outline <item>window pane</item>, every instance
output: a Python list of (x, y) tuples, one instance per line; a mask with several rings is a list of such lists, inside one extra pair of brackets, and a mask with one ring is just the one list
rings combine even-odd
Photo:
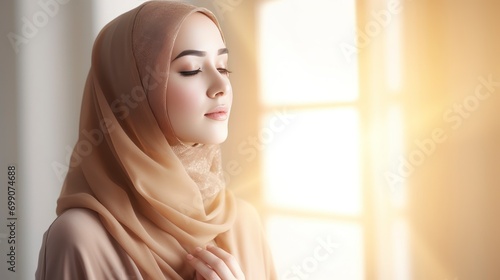
[[(352, 108), (308, 111), (292, 111), (285, 114), (289, 123), (275, 130), (273, 138), (269, 143), (263, 154), (263, 160), (264, 188), (267, 201), (272, 205), (300, 209), (305, 209), (355, 215), (361, 213), (360, 163), (359, 156), (359, 123), (357, 111)], [(268, 128), (277, 127), (278, 116), (274, 114), (268, 114), (265, 118), (263, 127)]]
[(303, 219), (279, 216), (271, 216), (268, 220), (267, 227), (271, 249), (274, 257), (279, 279), (347, 279), (351, 280), (364, 279), (362, 228), (358, 223), (334, 222), (321, 220)]
[(336, 1), (324, 0), (302, 1), (296, 0), (282, 1), (276, 0), (263, 3), (260, 7), (259, 15), (260, 55), (263, 102), (268, 105), (313, 103), (343, 101), (355, 101), (358, 96), (358, 83), (357, 52), (355, 46), (355, 1)]

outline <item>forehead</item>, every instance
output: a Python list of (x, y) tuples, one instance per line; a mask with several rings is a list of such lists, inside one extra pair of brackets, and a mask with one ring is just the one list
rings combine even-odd
[(220, 31), (214, 22), (207, 16), (199, 12), (195, 12), (187, 17), (182, 24), (174, 43), (173, 54), (174, 57), (183, 50), (191, 49), (207, 51), (216, 50), (225, 47)]

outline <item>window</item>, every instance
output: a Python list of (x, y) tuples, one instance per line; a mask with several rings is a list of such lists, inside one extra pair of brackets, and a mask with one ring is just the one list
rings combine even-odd
[(357, 54), (361, 50), (355, 45), (357, 28), (360, 23), (356, 16), (356, 1), (300, 0), (270, 0), (261, 2), (258, 7), (259, 68), (261, 84), (260, 101), (262, 106), (261, 123), (262, 138), (269, 136), (262, 157), (263, 193), (267, 216), (266, 224), (280, 279), (408, 279), (408, 246), (406, 222), (404, 215), (405, 199), (404, 186), (400, 184), (397, 191), (391, 190), (384, 174), (393, 171), (403, 150), (403, 109), (398, 95), (401, 63), (398, 51), (399, 24), (395, 19), (377, 40), (385, 39), (385, 69), (384, 96), (373, 96), (381, 93), (360, 89), (360, 63)]

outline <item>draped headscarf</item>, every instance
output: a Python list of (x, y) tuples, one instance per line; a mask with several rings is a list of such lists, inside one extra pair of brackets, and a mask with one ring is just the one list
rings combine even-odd
[[(194, 275), (193, 268), (186, 264), (185, 255), (197, 246), (214, 243), (237, 257), (240, 261), (244, 270), (251, 271), (251, 267), (245, 268), (245, 263), (257, 263), (262, 256), (246, 256), (236, 242), (242, 239), (236, 235), (247, 230), (235, 220), (239, 209), (237, 200), (225, 189), (218, 145), (185, 146), (174, 136), (167, 114), (166, 87), (174, 42), (181, 25), (190, 14), (200, 12), (209, 18), (220, 28), (214, 15), (206, 9), (171, 1), (150, 1), (116, 18), (102, 29), (93, 46), (91, 69), (86, 82), (81, 110), (79, 139), (73, 151), (69, 171), (58, 200), (57, 211), (58, 216), (70, 208), (85, 208), (96, 212), (105, 228), (132, 259), (146, 279), (186, 279)], [(233, 229), (239, 226), (238, 233)]]

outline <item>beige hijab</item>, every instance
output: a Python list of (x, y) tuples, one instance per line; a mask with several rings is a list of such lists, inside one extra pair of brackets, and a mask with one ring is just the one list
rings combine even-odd
[[(193, 268), (186, 264), (185, 255), (195, 247), (213, 243), (233, 254), (239, 261), (249, 280), (249, 275), (258, 275), (258, 280), (274, 278), (270, 258), (263, 239), (257, 239), (256, 244), (241, 244), (243, 234), (259, 236), (255, 225), (245, 224), (243, 216), (247, 215), (230, 192), (225, 190), (220, 159), (220, 151), (218, 145), (202, 145), (194, 147), (186, 147), (179, 142), (173, 133), (168, 119), (166, 107), (166, 87), (174, 40), (184, 19), (192, 13), (201, 12), (218, 24), (213, 14), (207, 10), (178, 2), (164, 1), (150, 1), (120, 16), (105, 26), (97, 38), (93, 48), (91, 69), (85, 87), (81, 113), (79, 140), (73, 152), (70, 168), (58, 201), (57, 214), (62, 214), (66, 210), (79, 207), (97, 212), (104, 227), (134, 261), (145, 279), (190, 279), (194, 274)], [(266, 271), (259, 274), (252, 274), (254, 270)], [(262, 268), (254, 267), (267, 262)], [(252, 247), (264, 248), (255, 251)]]

